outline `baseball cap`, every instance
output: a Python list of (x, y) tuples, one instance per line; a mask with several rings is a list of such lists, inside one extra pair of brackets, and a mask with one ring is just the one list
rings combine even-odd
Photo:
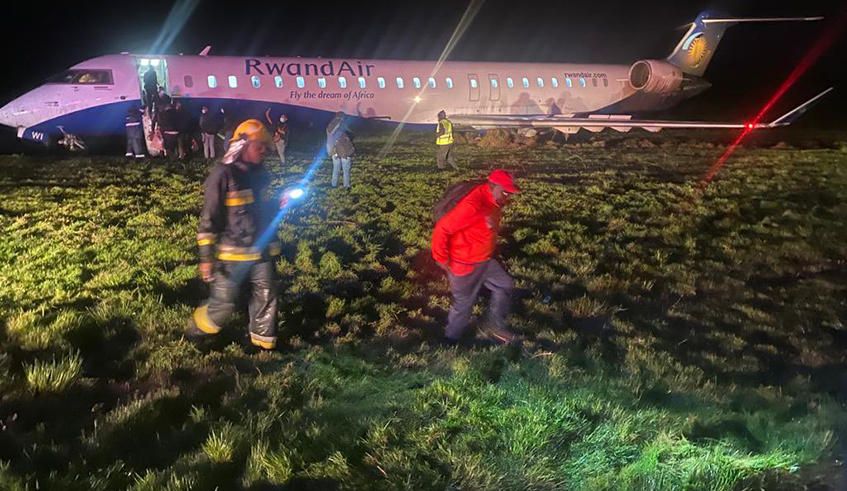
[(509, 193), (519, 193), (520, 189), (515, 184), (513, 175), (509, 172), (502, 169), (498, 169), (491, 172), (488, 177), (489, 182), (502, 186), (505, 191)]

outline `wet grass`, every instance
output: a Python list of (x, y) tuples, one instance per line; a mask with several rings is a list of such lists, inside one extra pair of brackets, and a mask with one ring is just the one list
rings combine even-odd
[[(460, 147), (461, 171), (435, 172), (433, 150), (426, 136), (407, 133), (380, 161), (375, 159), (387, 136), (361, 136), (351, 192), (329, 189), (329, 164), (319, 170), (313, 194), (280, 227), (283, 257), (279, 264), (281, 349), (272, 353), (256, 352), (246, 340), (245, 315), (238, 315), (213, 349), (199, 351), (180, 336), (188, 315), (207, 292), (196, 276), (195, 233), (206, 163), (129, 162), (115, 158), (0, 157), (0, 374), (0, 468), (0, 488), (79, 490), (447, 489), (704, 490), (838, 488), (844, 481), (830, 462), (842, 452), (847, 400), (847, 220), (847, 156), (839, 144), (741, 149), (710, 187), (700, 194), (696, 183), (722, 151), (721, 142), (699, 144), (688, 133), (652, 138), (654, 147), (626, 136), (605, 146), (547, 145), (509, 149)], [(449, 307), (448, 283), (429, 260), (430, 208), (450, 182), (479, 176), (498, 165), (516, 170), (524, 191), (506, 211), (500, 253), (518, 283), (511, 323), (527, 337), (523, 350), (478, 343), (462, 348), (443, 348), (434, 341)], [(269, 164), (280, 186), (300, 180), (319, 141), (293, 147), (293, 165)]]

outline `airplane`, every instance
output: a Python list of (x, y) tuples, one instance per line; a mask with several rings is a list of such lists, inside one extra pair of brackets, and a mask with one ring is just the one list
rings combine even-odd
[[(268, 107), (298, 118), (328, 118), (338, 111), (362, 118), (414, 125), (434, 125), (439, 111), (446, 110), (454, 124), (477, 129), (540, 127), (570, 134), (582, 129), (596, 132), (608, 128), (624, 132), (636, 127), (656, 132), (664, 128), (771, 128), (790, 124), (832, 87), (781, 117), (765, 123), (652, 120), (636, 118), (632, 114), (664, 110), (711, 87), (703, 76), (727, 27), (743, 23), (787, 21), (819, 21), (823, 17), (735, 18), (708, 11), (699, 14), (667, 58), (637, 60), (632, 65), (382, 60), (209, 56), (209, 46), (197, 56), (122, 54), (102, 56), (81, 62), (0, 108), (0, 124), (15, 128), (20, 139), (46, 143), (60, 141), (80, 144), (84, 136), (123, 134), (127, 109), (143, 104), (143, 76), (152, 68), (159, 83), (171, 97), (182, 102), (191, 114), (197, 114), (202, 104), (214, 110), (225, 106), (227, 113), (247, 117), (263, 115)], [(150, 132), (150, 119), (145, 117), (145, 134)]]

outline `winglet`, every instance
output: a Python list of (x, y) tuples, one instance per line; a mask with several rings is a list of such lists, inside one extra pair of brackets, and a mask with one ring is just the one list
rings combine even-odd
[(792, 110), (768, 124), (767, 127), (774, 127), (787, 126), (791, 124), (811, 107), (815, 103), (825, 95), (832, 91), (835, 87), (830, 87), (796, 108)]
[(211, 45), (207, 46), (199, 53), (199, 56), (207, 56), (211, 49)]

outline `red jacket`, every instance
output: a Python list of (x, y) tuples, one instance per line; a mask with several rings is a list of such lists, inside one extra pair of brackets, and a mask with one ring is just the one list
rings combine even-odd
[(433, 257), (437, 262), (448, 265), (454, 275), (463, 276), (472, 272), (476, 264), (489, 260), (494, 251), (500, 226), (501, 210), (494, 200), (488, 184), (486, 183), (479, 186), (459, 201), (457, 205), (440, 220), (436, 224), (433, 235), (431, 248)]

